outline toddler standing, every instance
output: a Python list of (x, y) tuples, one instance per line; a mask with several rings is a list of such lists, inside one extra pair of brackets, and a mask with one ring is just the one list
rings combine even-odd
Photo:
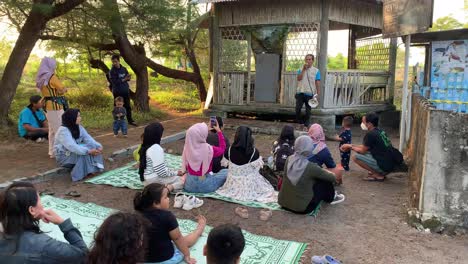
[(351, 129), (353, 122), (353, 117), (349, 116), (345, 116), (347, 117), (344, 117), (342, 123), (342, 127), (340, 131), (341, 132), (339, 136), (336, 136), (335, 140), (339, 141), (340, 142), (339, 146), (340, 148), (341, 164), (345, 171), (349, 171), (350, 151), (346, 151), (346, 152), (341, 151), (341, 146), (344, 144), (351, 144), (352, 136)]
[(114, 137), (118, 137), (119, 130), (121, 130), (124, 137), (127, 137), (127, 124), (125, 118), (127, 113), (125, 108), (124, 107), (124, 98), (119, 96), (115, 98), (115, 106), (112, 112), (113, 117), (114, 117), (113, 127)]

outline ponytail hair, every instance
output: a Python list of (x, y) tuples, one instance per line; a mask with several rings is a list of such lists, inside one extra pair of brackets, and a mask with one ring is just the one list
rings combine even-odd
[(158, 183), (152, 183), (148, 185), (140, 192), (137, 192), (134, 198), (134, 209), (137, 211), (141, 212), (146, 210), (150, 208), (155, 204), (160, 204), (164, 189), (167, 188), (163, 185)]

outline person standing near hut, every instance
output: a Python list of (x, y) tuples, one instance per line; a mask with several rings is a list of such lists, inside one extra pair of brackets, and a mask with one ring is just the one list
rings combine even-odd
[(48, 130), (49, 148), (48, 153), (51, 158), (55, 158), (54, 151), (54, 142), (55, 136), (61, 124), (62, 115), (68, 106), (68, 104), (64, 96), (67, 90), (60, 81), (55, 74), (57, 66), (56, 60), (48, 57), (44, 57), (41, 62), (36, 78), (36, 87), (41, 93), (45, 103), (44, 109), (46, 113), (46, 117), (48, 122)]
[[(298, 84), (296, 94), (295, 96), (296, 100), (296, 120), (299, 124), (303, 124), (307, 129), (310, 124), (311, 107), (308, 103), (308, 101), (319, 94), (320, 80), (321, 78), (319, 69), (318, 69), (313, 66), (314, 60), (314, 55), (308, 53), (305, 57), (305, 63), (302, 69), (298, 70), (298, 74), (297, 78)], [(301, 118), (301, 111), (304, 104), (306, 108), (306, 114), (305, 118)]]

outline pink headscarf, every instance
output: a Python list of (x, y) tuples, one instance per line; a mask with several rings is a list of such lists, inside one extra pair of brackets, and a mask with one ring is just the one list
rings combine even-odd
[(187, 132), (182, 156), (182, 164), (183, 168), (187, 168), (187, 164), (193, 171), (199, 171), (200, 167), (202, 167), (202, 175), (204, 175), (208, 172), (213, 156), (213, 148), (206, 141), (209, 132), (208, 127), (205, 123), (197, 123), (189, 128)]
[(314, 145), (316, 145), (316, 146), (313, 152), (315, 154), (319, 152), (323, 149), (327, 147), (326, 143), (325, 142), (325, 135), (322, 127), (318, 124), (313, 124), (309, 129), (308, 134), (312, 140)]
[(39, 91), (41, 91), (42, 87), (46, 85), (48, 85), (48, 83), (50, 79), (54, 73), (56, 69), (56, 60), (52, 58), (48, 57), (44, 57), (41, 62), (36, 78), (36, 86)]

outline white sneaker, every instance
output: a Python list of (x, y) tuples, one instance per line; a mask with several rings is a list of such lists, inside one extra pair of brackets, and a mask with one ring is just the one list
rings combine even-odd
[(345, 195), (343, 194), (339, 194), (339, 193), (335, 191), (335, 195), (334, 200), (329, 204), (333, 205), (338, 204), (344, 201), (345, 201)]
[(182, 205), (183, 207), (185, 201), (187, 198), (184, 194), (180, 193), (177, 193), (174, 199), (174, 208), (182, 208)]
[(201, 207), (203, 204), (204, 203), (203, 200), (199, 199), (194, 196), (189, 196), (191, 197), (186, 197), (186, 198), (182, 207), (182, 209), (187, 211), (192, 210), (192, 209)]

